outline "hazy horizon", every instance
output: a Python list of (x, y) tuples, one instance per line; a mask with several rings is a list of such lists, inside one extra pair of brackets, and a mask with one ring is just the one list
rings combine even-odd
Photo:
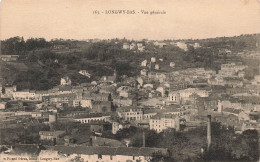
[[(155, 40), (180, 39), (202, 39), (220, 37), (227, 37), (238, 36), (242, 34), (253, 34), (260, 33), (260, 2), (257, 0), (231, 0), (227, 1), (223, 0), (203, 0), (199, 1), (189, 0), (184, 1), (180, 0), (166, 1), (148, 0), (109, 0), (111, 1), (99, 0), (95, 1), (91, 0), (78, 0), (76, 1), (70, 0), (4, 0), (1, 3), (0, 18), (1, 16), (0, 33), (0, 39), (2, 40), (17, 36), (24, 37), (24, 39), (33, 38), (44, 38), (47, 40), (56, 39), (73, 39), (77, 40), (92, 39), (107, 39), (122, 38), (138, 40), (143, 39)], [(149, 11), (156, 10), (165, 11), (166, 15), (144, 15), (140, 14), (130, 15), (112, 15), (108, 14), (96, 15), (92, 14), (94, 10), (98, 10), (102, 11), (109, 10), (132, 10), (139, 11), (144, 10)]]
[(62, 38), (53, 38), (47, 39), (43, 37), (34, 37), (24, 38), (24, 36), (15, 36), (4, 39), (1, 39), (1, 41), (7, 40), (7, 39), (15, 37), (21, 37), (19, 38), (23, 37), (25, 41), (26, 40), (32, 38), (42, 38), (46, 40), (47, 41), (49, 41), (57, 39), (72, 40), (82, 41), (89, 40), (99, 39), (100, 40), (105, 40), (122, 39), (138, 41), (146, 39), (150, 41), (158, 41), (171, 40), (175, 41), (180, 40), (198, 40), (209, 39), (220, 38), (227, 37), (225, 38), (232, 37), (237, 37), (243, 35), (249, 35), (260, 34), (260, 33), (242, 33), (244, 34), (229, 36), (224, 36), (214, 37), (202, 38), (188, 39), (190, 38), (184, 39), (169, 39), (171, 38), (167, 39), (151, 39), (143, 38), (139, 39), (121, 38), (104, 38), (106, 39), (98, 38), (92, 38), (80, 39), (66, 38), (68, 39)]

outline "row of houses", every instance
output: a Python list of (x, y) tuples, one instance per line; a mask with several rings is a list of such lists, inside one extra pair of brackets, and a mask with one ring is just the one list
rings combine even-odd
[(13, 146), (8, 150), (0, 154), (1, 160), (5, 161), (6, 160), (26, 160), (47, 161), (91, 161), (100, 162), (107, 161), (105, 162), (124, 161), (141, 161), (148, 162), (151, 158), (154, 153), (160, 153), (165, 156), (169, 156), (169, 151), (164, 148), (155, 148), (143, 147), (139, 148), (131, 147), (116, 147), (94, 146), (65, 146), (61, 145), (55, 146), (50, 146), (45, 149), (39, 145), (29, 144), (22, 144)]

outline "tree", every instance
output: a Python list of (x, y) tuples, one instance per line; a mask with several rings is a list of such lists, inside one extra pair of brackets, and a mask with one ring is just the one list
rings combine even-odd
[(174, 162), (174, 159), (166, 155), (164, 155), (160, 152), (159, 151), (154, 153), (153, 153), (150, 159), (149, 158), (149, 162)]

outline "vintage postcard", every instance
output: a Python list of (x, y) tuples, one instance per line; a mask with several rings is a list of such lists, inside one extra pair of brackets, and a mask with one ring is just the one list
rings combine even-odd
[(172, 162), (223, 161), (259, 161), (260, 148), (260, 0), (110, 0), (1, 0), (0, 5), (0, 155), (0, 162), (19, 161), (43, 162)]

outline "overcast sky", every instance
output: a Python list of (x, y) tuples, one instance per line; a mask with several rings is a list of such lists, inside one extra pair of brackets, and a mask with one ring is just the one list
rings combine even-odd
[[(14, 36), (22, 36), (26, 39), (30, 37), (43, 37), (48, 40), (53, 38), (76, 39), (82, 39), (99, 38), (104, 39), (117, 38), (140, 39), (144, 38), (153, 39), (170, 39), (205, 38), (223, 36), (231, 36), (243, 34), (260, 33), (260, 2), (257, 0), (2, 0), (0, 13), (1, 15), (0, 37), (2, 40)], [(154, 10), (162, 10), (166, 11), (166, 15), (144, 15), (140, 14), (130, 15), (92, 15), (93, 10), (98, 10), (103, 11), (112, 9), (116, 10), (120, 9), (140, 11), (145, 10), (149, 11)]]

